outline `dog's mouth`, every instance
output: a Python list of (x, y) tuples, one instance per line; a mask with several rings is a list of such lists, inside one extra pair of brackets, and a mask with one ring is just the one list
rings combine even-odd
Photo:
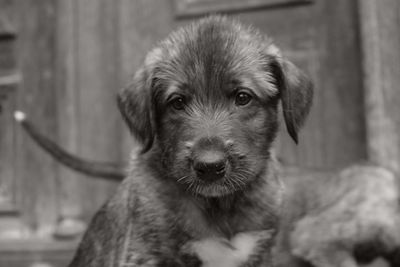
[(233, 193), (241, 189), (245, 185), (236, 184), (227, 178), (223, 178), (220, 180), (212, 182), (205, 182), (197, 178), (192, 179), (188, 180), (183, 184), (188, 191), (194, 195), (199, 195), (207, 197), (218, 197), (228, 195)]
[(242, 167), (239, 168), (228, 162), (223, 166), (216, 167), (211, 171), (200, 172), (191, 167), (190, 174), (182, 177), (177, 180), (187, 191), (194, 195), (199, 195), (207, 197), (219, 197), (228, 195), (245, 189), (249, 182), (255, 175), (246, 168)]

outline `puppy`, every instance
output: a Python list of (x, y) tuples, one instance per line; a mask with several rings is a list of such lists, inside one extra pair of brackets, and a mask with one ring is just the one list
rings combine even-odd
[(384, 168), (367, 164), (348, 167), (338, 172), (321, 172), (308, 170), (288, 169), (282, 177), (286, 187), (287, 197), (284, 206), (284, 211), (278, 245), (281, 253), (277, 258), (281, 260), (279, 266), (309, 266), (299, 259), (305, 260), (316, 267), (356, 267), (360, 264), (369, 264), (378, 258), (384, 258), (389, 265), (393, 267), (400, 266), (399, 256), (400, 240), (400, 206), (397, 179), (393, 173)]
[(270, 150), (278, 129), (278, 104), (281, 103), (288, 132), (297, 143), (297, 133), (311, 107), (312, 87), (308, 79), (291, 63), (281, 56), (278, 50), (269, 39), (254, 29), (220, 16), (211, 16), (176, 31), (149, 52), (142, 67), (138, 70), (130, 86), (120, 92), (117, 102), (122, 115), (132, 133), (142, 145), (141, 151), (133, 150), (127, 177), (116, 193), (95, 215), (71, 263), (71, 267), (116, 266), (272, 266), (270, 252), (279, 222), (282, 197), (282, 186), (277, 174), (275, 162)]

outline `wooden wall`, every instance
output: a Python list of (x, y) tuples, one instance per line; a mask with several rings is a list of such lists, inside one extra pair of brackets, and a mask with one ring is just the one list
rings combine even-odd
[[(168, 1), (143, 0), (139, 1), (120, 0), (111, 2), (106, 0), (90, 1), (67, 0), (39, 1), (18, 1), (19, 33), (19, 65), (23, 74), (23, 82), (18, 94), (18, 104), (43, 131), (73, 153), (95, 160), (120, 161), (126, 160), (130, 147), (134, 144), (126, 128), (122, 123), (115, 104), (115, 94), (127, 82), (141, 63), (147, 51), (174, 28), (187, 23), (194, 18), (176, 19), (173, 3)], [(283, 126), (277, 145), (278, 153), (285, 162), (327, 168), (341, 166), (366, 158), (365, 130), (357, 20), (357, 4), (352, 1), (340, 0), (333, 3), (327, 0), (318, 0), (310, 4), (269, 8), (235, 13), (244, 21), (252, 24), (271, 35), (287, 56), (310, 74), (315, 83), (315, 95), (314, 106), (300, 140), (300, 145), (296, 147), (288, 137)], [(18, 132), (18, 175), (22, 213), (30, 226), (52, 225), (66, 218), (71, 218), (87, 220), (115, 188), (115, 184), (108, 181), (92, 179), (75, 173), (57, 164), (42, 151), (23, 133)]]

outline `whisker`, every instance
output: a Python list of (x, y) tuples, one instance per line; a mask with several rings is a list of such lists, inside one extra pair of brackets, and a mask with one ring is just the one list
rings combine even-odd
[(242, 188), (242, 184), (240, 182), (239, 184), (239, 179), (230, 179), (230, 184), (232, 184), (232, 186), (234, 189), (237, 188), (241, 189)]
[(255, 173), (248, 169), (244, 168), (238, 168), (236, 169), (237, 173), (235, 174), (239, 174), (251, 176), (255, 176)]
[(180, 182), (185, 180), (189, 177), (186, 175), (184, 176), (183, 176), (177, 179), (177, 182)]
[(196, 184), (195, 191), (195, 195), (199, 195), (201, 193), (200, 186), (199, 184)]
[(227, 182), (227, 184), (230, 188), (235, 189), (236, 189), (236, 181), (233, 179), (228, 179)]
[(194, 186), (194, 182), (193, 181), (189, 181), (188, 190), (190, 190), (191, 191)]

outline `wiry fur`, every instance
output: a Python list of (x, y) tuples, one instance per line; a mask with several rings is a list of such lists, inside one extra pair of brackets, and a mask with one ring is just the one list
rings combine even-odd
[(400, 202), (396, 175), (383, 168), (366, 164), (364, 165), (354, 165), (338, 172), (321, 172), (309, 170), (290, 169), (282, 176), (285, 184), (287, 198), (284, 207), (284, 212), (278, 245), (281, 254), (277, 258), (282, 261), (277, 265), (282, 267), (289, 266), (294, 267), (309, 266), (302, 261), (307, 261), (317, 267), (356, 267), (360, 264), (367, 264), (380, 257), (385, 258), (394, 267), (400, 266), (399, 256), (400, 238)]
[[(196, 248), (210, 242), (225, 251), (238, 251), (239, 255), (233, 252), (235, 266), (272, 266), (270, 251), (279, 220), (282, 189), (270, 149), (278, 128), (277, 115), (278, 102), (282, 101), (285, 120), (290, 134), (297, 142), (297, 129), (303, 122), (311, 104), (312, 90), (311, 85), (295, 66), (282, 58), (271, 41), (253, 29), (222, 17), (212, 16), (196, 22), (173, 33), (149, 53), (142, 67), (137, 72), (131, 85), (122, 90), (118, 98), (118, 104), (124, 118), (132, 132), (143, 145), (141, 153), (133, 152), (128, 175), (113, 198), (96, 214), (70, 266), (201, 266), (211, 266)], [(226, 163), (223, 178), (215, 181), (202, 181), (193, 168), (193, 161), (199, 150), (204, 150), (209, 154), (224, 154)], [(253, 97), (249, 105), (241, 106), (235, 105), (235, 95), (243, 87)], [(177, 94), (185, 98), (184, 110), (175, 110), (171, 104), (171, 97)], [(247, 248), (252, 248), (248, 252), (242, 255)]]

